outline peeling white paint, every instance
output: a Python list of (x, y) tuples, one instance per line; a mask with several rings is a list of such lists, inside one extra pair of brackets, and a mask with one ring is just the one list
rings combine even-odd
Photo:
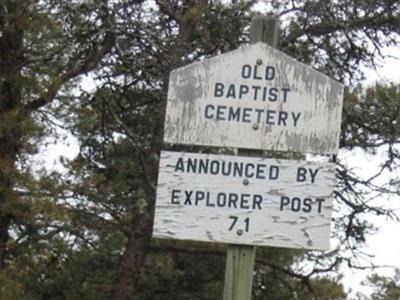
[[(215, 57), (199, 63), (195, 63), (173, 71), (170, 77), (164, 139), (166, 143), (272, 150), (333, 154), (337, 153), (343, 97), (343, 85), (309, 67), (262, 43), (256, 43)], [(240, 118), (235, 116), (229, 120), (229, 110), (237, 112), (239, 108), (241, 114)], [(274, 69), (273, 76), (265, 70), (270, 70)], [(244, 93), (246, 88), (242, 86), (249, 88), (249, 93)], [(224, 86), (223, 93), (218, 87)], [(232, 85), (232, 91), (227, 92)]]
[[(333, 191), (335, 183), (335, 165), (331, 163), (315, 163), (300, 161), (231, 156), (173, 152), (163, 151), (161, 155), (153, 236), (159, 238), (168, 238), (188, 240), (297, 248), (325, 250), (329, 248), (329, 239)], [(204, 164), (200, 172), (200, 161)], [(187, 169), (189, 161), (192, 167)], [(240, 172), (240, 165), (244, 173)], [(233, 166), (237, 167), (235, 173)]]

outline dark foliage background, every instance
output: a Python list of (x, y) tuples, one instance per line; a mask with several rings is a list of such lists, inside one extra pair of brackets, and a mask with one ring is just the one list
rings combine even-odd
[[(225, 246), (151, 240), (156, 180), (169, 72), (177, 67), (234, 49), (247, 42), (252, 10), (257, 1), (216, 1), (50, 0), (0, 0), (0, 299), (180, 299), (220, 299), (223, 285)], [(369, 215), (397, 218), (392, 211), (372, 205), (371, 199), (380, 196), (398, 196), (399, 177), (388, 177), (386, 184), (376, 186), (376, 179), (388, 170), (394, 175), (399, 166), (399, 88), (397, 83), (362, 87), (359, 83), (363, 76), (361, 66), (373, 67), (386, 46), (397, 46), (400, 24), (400, 2), (387, 0), (299, 1), (268, 2), (268, 11), (283, 20), (278, 49), (347, 85), (340, 142), (341, 150), (361, 149), (372, 154), (378, 149), (386, 154), (373, 178), (360, 178), (338, 157), (330, 158), (337, 163), (336, 214), (333, 236), (340, 246), (327, 253), (262, 248), (258, 250), (252, 299), (346, 299), (347, 295), (336, 274), (344, 264), (354, 268), (362, 268), (360, 247), (364, 245), (371, 228), (367, 220)], [(75, 159), (62, 161), (67, 171), (63, 174), (33, 169), (32, 157), (49, 138), (60, 139), (58, 126), (67, 130), (78, 140), (80, 151)], [(368, 281), (378, 289), (372, 299), (397, 299), (398, 279), (375, 276)], [(78, 87), (86, 74), (95, 80), (96, 86), (88, 92)]]

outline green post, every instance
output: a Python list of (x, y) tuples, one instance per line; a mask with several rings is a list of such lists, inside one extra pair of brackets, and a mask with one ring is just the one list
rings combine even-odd
[(250, 43), (263, 42), (269, 45), (274, 48), (277, 48), (277, 45), (279, 33), (279, 24), (278, 19), (274, 16), (262, 16), (258, 15), (258, 16), (253, 17), (250, 30)]
[(223, 300), (251, 300), (252, 283), (256, 246), (236, 245), (228, 245), (227, 253), (225, 277), (224, 294)]
[[(256, 251), (256, 246), (236, 245), (228, 245), (227, 252), (224, 291), (223, 300), (250, 300), (251, 298), (252, 284)], [(266, 43), (275, 48), (277, 47), (278, 34), (279, 30), (279, 24), (277, 18), (270, 16), (257, 16), (252, 19), (250, 34), (250, 43), (262, 42)], [(256, 156), (261, 156), (264, 154), (260, 151), (252, 151), (240, 150), (238, 154), (242, 154)]]

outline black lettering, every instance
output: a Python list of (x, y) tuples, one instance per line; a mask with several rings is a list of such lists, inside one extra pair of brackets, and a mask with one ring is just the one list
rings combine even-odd
[(187, 173), (191, 173), (189, 172), (196, 173), (197, 171), (197, 160), (195, 157), (194, 159), (188, 158), (187, 163)]
[(251, 66), (249, 65), (243, 65), (242, 70), (242, 78), (246, 79), (250, 78), (251, 74)]
[(246, 217), (244, 221), (245, 225), (245, 231), (248, 232), (249, 231), (249, 227), (250, 219), (248, 216), (247, 219)]
[(268, 100), (272, 102), (273, 102), (277, 101), (278, 97), (277, 95), (278, 91), (279, 90), (275, 87), (273, 87), (269, 89), (269, 96)]
[(250, 178), (254, 177), (254, 173), (255, 165), (251, 163), (247, 163), (249, 164), (246, 164), (245, 169), (245, 176), (249, 178)]
[(243, 122), (250, 123), (251, 121), (251, 114), (250, 114), (252, 110), (251, 108), (243, 108), (242, 121)]
[[(214, 105), (208, 104), (207, 106), (206, 104), (205, 111), (205, 118), (207, 119), (211, 119), (215, 116), (214, 115), (212, 112), (215, 108)], [(210, 111), (211, 110), (211, 113)]]
[(257, 114), (257, 123), (260, 123), (261, 121), (261, 114), (265, 111), (262, 109), (255, 109), (255, 110)]
[(256, 178), (261, 179), (265, 179), (265, 169), (267, 166), (263, 164), (257, 164), (256, 173)]
[(217, 206), (220, 207), (224, 207), (226, 206), (226, 202), (227, 198), (225, 193), (218, 193), (217, 196)]
[(185, 195), (186, 199), (185, 200), (184, 205), (192, 205), (191, 200), (191, 198), (190, 200), (192, 193), (193, 195), (193, 191), (185, 191)]
[(283, 102), (286, 103), (287, 101), (287, 96), (289, 91), (290, 93), (290, 89), (288, 88), (283, 88), (281, 89), (283, 93)]
[(294, 123), (294, 127), (298, 126), (297, 125), (297, 123), (301, 115), (300, 111), (299, 113), (294, 113), (292, 112), (293, 119)]
[(177, 195), (181, 193), (181, 190), (179, 190), (173, 189), (172, 191), (171, 200), (171, 204), (178, 204), (179, 206), (180, 202), (177, 200), (179, 199), (179, 195)]
[(318, 204), (318, 213), (321, 213), (322, 209), (322, 204), (325, 200), (326, 199), (318, 198), (317, 197), (316, 201)]
[(253, 210), (257, 208), (257, 209), (261, 210), (261, 206), (263, 199), (263, 197), (261, 195), (257, 194), (255, 194), (253, 198)]
[(222, 105), (218, 106), (217, 105), (217, 109), (216, 118), (218, 120), (225, 120), (224, 113), (227, 107)]
[(300, 167), (297, 170), (297, 176), (296, 181), (298, 182), (302, 182), (306, 181), (306, 179), (307, 169)]
[(273, 80), (275, 77), (275, 68), (272, 66), (267, 66), (266, 69), (265, 80)]
[(203, 201), (205, 198), (205, 193), (201, 191), (196, 191), (195, 194), (195, 204), (198, 205), (199, 201)]
[(253, 79), (260, 80), (264, 79), (263, 78), (257, 74), (258, 66), (256, 65), (255, 64), (254, 69)]
[(316, 178), (317, 172), (318, 174), (319, 169), (315, 169), (314, 171), (311, 169), (309, 169), (309, 171), (311, 178), (311, 183), (314, 183)]
[(211, 207), (215, 207), (215, 204), (210, 202), (210, 194), (211, 193), (207, 192), (206, 205), (206, 206)]
[(210, 164), (210, 173), (213, 175), (217, 175), (219, 173), (220, 167), (219, 161), (215, 160), (213, 160)]
[(238, 218), (237, 216), (229, 216), (229, 218), (233, 220), (230, 227), (229, 226), (229, 231), (233, 231), (232, 230), (235, 226), (236, 222), (237, 224)]
[(301, 206), (301, 199), (297, 197), (293, 197), (291, 203), (291, 207), (292, 211), (298, 212), (300, 210)]
[(240, 120), (240, 107), (237, 107), (236, 109), (233, 107), (229, 107), (228, 116), (228, 120), (231, 121), (229, 120), (234, 120), (239, 122)]
[(279, 175), (279, 167), (277, 166), (271, 166), (269, 170), (269, 178), (270, 180), (274, 180), (278, 179)]
[(227, 176), (229, 176), (231, 174), (232, 166), (232, 162), (230, 162), (222, 161), (222, 168), (221, 166), (222, 175)]
[(226, 98), (230, 98), (229, 97), (236, 99), (235, 85), (233, 84), (231, 84), (228, 89), (227, 93)]
[(248, 209), (250, 208), (248, 203), (249, 199), (248, 199), (250, 196), (250, 194), (241, 194), (240, 204), (240, 208), (243, 209)]
[(231, 208), (237, 208), (238, 195), (233, 193), (231, 193), (229, 194), (229, 198), (228, 207)]
[(199, 163), (198, 174), (208, 174), (209, 160), (210, 159), (203, 160), (205, 159), (200, 159)]
[(216, 82), (215, 85), (214, 92), (214, 96), (217, 97), (222, 97), (224, 93), (224, 84), (222, 83)]
[(258, 96), (258, 91), (262, 88), (259, 86), (252, 86), (252, 88), (254, 91), (254, 95), (253, 100), (257, 100)]
[(246, 85), (240, 85), (239, 92), (239, 99), (242, 99), (242, 96), (248, 94), (249, 90), (249, 87)]
[(274, 121), (276, 111), (274, 110), (267, 110), (266, 113), (266, 123), (269, 125), (273, 125), (275, 124)]
[(263, 93), (262, 100), (265, 102), (267, 100), (267, 96), (268, 88), (266, 87), (263, 88)]
[(312, 208), (311, 203), (312, 203), (312, 199), (308, 198), (305, 198), (303, 201), (303, 212), (310, 212)]
[(242, 177), (243, 175), (243, 163), (235, 162), (234, 161), (233, 175), (236, 177)]
[(282, 125), (282, 123), (285, 127), (287, 125), (286, 122), (286, 121), (288, 117), (288, 113), (284, 111), (280, 111), (278, 115), (278, 125)]
[(290, 201), (290, 198), (285, 196), (281, 196), (280, 206), (280, 210), (282, 211), (284, 207), (289, 205)]
[(175, 172), (179, 171), (184, 172), (184, 165), (183, 158), (181, 157), (179, 157), (175, 167)]

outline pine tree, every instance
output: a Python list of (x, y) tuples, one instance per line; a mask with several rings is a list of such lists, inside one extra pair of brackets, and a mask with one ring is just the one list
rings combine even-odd
[[(63, 0), (24, 1), (2, 0), (0, 6), (0, 299), (180, 299), (221, 299), (224, 269), (224, 246), (151, 240), (159, 152), (162, 146), (162, 131), (169, 72), (178, 67), (234, 49), (248, 42), (248, 32), (254, 1), (205, 1)], [(398, 105), (399, 90), (397, 85), (378, 85), (366, 90), (357, 85), (362, 76), (360, 64), (374, 65), (382, 47), (396, 44), (400, 26), (398, 1), (279, 1), (267, 8), (282, 19), (279, 49), (347, 85), (340, 148), (349, 150), (360, 148), (368, 152), (385, 147), (387, 156), (376, 176), (399, 167)], [(308, 252), (269, 248), (258, 251), (253, 298), (280, 297), (291, 299), (344, 299), (345, 293), (335, 278), (320, 276), (338, 271), (343, 263), (358, 268), (359, 247), (365, 242), (371, 227), (361, 216), (368, 214), (394, 216), (392, 211), (372, 206), (368, 200), (377, 195), (397, 195), (398, 178), (394, 178), (384, 186), (376, 186), (373, 178), (360, 178), (335, 156), (331, 159), (337, 162), (338, 184), (334, 198), (341, 211), (336, 219), (334, 235), (341, 246), (328, 253)], [(65, 163), (68, 174), (33, 173), (29, 154), (34, 153), (40, 140), (51, 135), (54, 121), (70, 129), (79, 141), (80, 153), (74, 160)], [(97, 87), (87, 93), (76, 88), (79, 76), (91, 73)], [(171, 150), (191, 150), (175, 145)], [(297, 267), (304, 261), (309, 262), (304, 269)]]
[[(30, 160), (31, 155), (38, 151), (37, 145), (50, 129), (51, 114), (48, 110), (53, 103), (61, 101), (60, 94), (68, 91), (74, 79), (95, 69), (101, 59), (110, 51), (114, 44), (114, 34), (111, 30), (113, 19), (107, 1), (73, 1), (68, 3), (64, 1), (25, 1), (3, 0), (0, 4), (0, 279), (1, 286), (11, 287), (15, 292), (0, 288), (1, 299), (23, 298), (25, 288), (29, 285), (29, 280), (23, 277), (29, 273), (40, 276), (36, 280), (42, 280), (53, 267), (58, 259), (57, 252), (68, 244), (62, 234), (65, 230), (59, 228), (60, 224), (67, 221), (55, 195), (61, 193), (57, 175), (34, 172)], [(29, 299), (35, 298), (34, 293)]]
[[(171, 253), (178, 253), (172, 261), (168, 255), (160, 257), (160, 249), (149, 244), (153, 214), (158, 156), (161, 145), (162, 128), (169, 72), (174, 68), (233, 49), (248, 41), (247, 33), (253, 2), (236, 2), (232, 4), (180, 1), (175, 2), (155, 1), (155, 5), (142, 5), (124, 11), (124, 20), (134, 20), (134, 25), (121, 22), (115, 55), (106, 62), (104, 70), (99, 76), (101, 83), (95, 94), (89, 95), (75, 105), (78, 115), (76, 124), (82, 144), (81, 156), (75, 162), (76, 176), (82, 176), (81, 168), (95, 173), (93, 177), (85, 176), (85, 180), (101, 178), (100, 187), (110, 183), (117, 171), (133, 166), (125, 175), (131, 183), (127, 184), (127, 199), (114, 191), (108, 195), (120, 195), (112, 199), (108, 198), (89, 197), (83, 192), (88, 203), (104, 201), (121, 205), (120, 215), (113, 211), (111, 223), (118, 222), (126, 241), (118, 273), (116, 299), (128, 299), (135, 293), (140, 300), (167, 293), (175, 299), (208, 299), (219, 298), (221, 294), (205, 294), (209, 281), (203, 281), (203, 297), (196, 294), (196, 287), (192, 286), (186, 290), (183, 278), (191, 275), (189, 270), (174, 271), (178, 261), (185, 265), (196, 258), (202, 245), (193, 246), (176, 243), (164, 246)], [(392, 117), (396, 119), (393, 100), (399, 96), (395, 87), (377, 87), (364, 91), (356, 83), (363, 77), (358, 64), (375, 64), (376, 52), (384, 46), (394, 44), (397, 33), (399, 6), (396, 1), (374, 2), (362, 2), (286, 1), (276, 5), (271, 10), (285, 20), (279, 48), (297, 59), (348, 85), (342, 126), (341, 149), (363, 148), (367, 151), (385, 145), (395, 152), (398, 135), (391, 129), (392, 135), (384, 135), (385, 128), (393, 127), (387, 119), (372, 113), (370, 102), (380, 102), (379, 111), (383, 114), (393, 112)], [(314, 277), (321, 274), (338, 271), (343, 263), (358, 268), (358, 247), (364, 243), (371, 226), (358, 217), (366, 213), (394, 216), (391, 211), (369, 205), (368, 198), (376, 193), (397, 194), (394, 188), (377, 188), (372, 180), (357, 178), (337, 157), (332, 157), (338, 164), (337, 175), (339, 182), (335, 198), (342, 211), (336, 221), (334, 234), (342, 246), (329, 253), (279, 251), (282, 261), (272, 264), (268, 258), (273, 251), (261, 251), (258, 261), (255, 293), (261, 299), (269, 293), (262, 288), (281, 281), (274, 295), (285, 294), (295, 299), (301, 293), (305, 296), (318, 282)], [(316, 266), (310, 271), (292, 268), (293, 261), (308, 260)], [(218, 285), (221, 291), (223, 270), (219, 267), (211, 278), (218, 278)], [(219, 257), (222, 261), (224, 249), (206, 251), (211, 257)], [(397, 160), (393, 154), (384, 167), (395, 167)], [(180, 292), (173, 280), (179, 274), (183, 285)], [(345, 249), (350, 249), (355, 255), (350, 257), (342, 254)], [(120, 169), (114, 166), (117, 160), (113, 153), (118, 153), (118, 161), (122, 161)], [(161, 289), (148, 290), (155, 280)], [(370, 40), (375, 48), (366, 47), (365, 38)], [(338, 297), (344, 297), (344, 293), (338, 285)], [(145, 264), (145, 254), (154, 264)], [(113, 183), (118, 192), (122, 191), (119, 184)], [(156, 267), (164, 261), (165, 269)], [(389, 92), (391, 101), (383, 99)], [(188, 255), (186, 248), (191, 248), (192, 256)], [(122, 148), (127, 155), (123, 160)], [(184, 149), (176, 146), (172, 150)], [(372, 128), (367, 124), (375, 122)], [(165, 286), (176, 287), (168, 290)], [(139, 279), (140, 269), (143, 273)]]

